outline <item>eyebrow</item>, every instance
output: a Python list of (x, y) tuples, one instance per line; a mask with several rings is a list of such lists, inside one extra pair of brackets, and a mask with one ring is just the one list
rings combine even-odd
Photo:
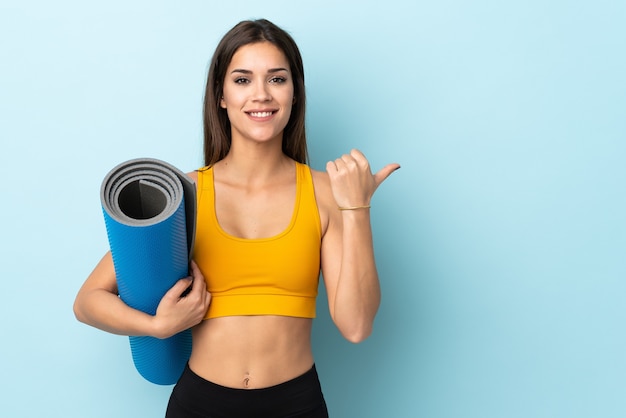
[[(274, 73), (283, 71), (287, 72), (289, 71), (285, 68), (281, 67), (277, 68), (272, 68), (268, 70), (268, 73)], [(252, 72), (251, 70), (243, 69), (235, 69), (230, 73), (235, 73), (252, 74)]]

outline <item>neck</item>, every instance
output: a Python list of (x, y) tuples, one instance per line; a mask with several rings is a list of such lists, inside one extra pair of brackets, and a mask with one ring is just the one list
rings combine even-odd
[(279, 142), (260, 144), (243, 144), (233, 142), (229, 151), (225, 158), (220, 161), (216, 164), (217, 168), (232, 179), (236, 179), (246, 183), (257, 182), (264, 182), (272, 178), (278, 174), (284, 173), (284, 170), (291, 170), (293, 166), (293, 160), (287, 156), (282, 151), (282, 144)]

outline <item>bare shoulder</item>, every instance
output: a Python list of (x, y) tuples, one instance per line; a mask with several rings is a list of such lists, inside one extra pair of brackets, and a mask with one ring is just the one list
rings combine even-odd
[(192, 179), (195, 182), (193, 183), (197, 183), (198, 179), (198, 173), (197, 171), (194, 171), (186, 173), (188, 177)]
[(324, 182), (329, 184), (329, 177), (327, 172), (323, 171), (319, 171), (312, 168), (310, 168), (310, 170), (312, 174), (313, 180), (316, 186), (317, 186), (317, 182)]
[(311, 171), (316, 197), (318, 200), (318, 205), (324, 205), (331, 204), (334, 200), (330, 183), (329, 175), (324, 171), (318, 171), (311, 168)]
[(340, 218), (338, 220), (335, 200), (331, 189), (330, 180), (328, 173), (311, 169), (312, 177), (315, 191), (315, 195), (321, 220), (324, 236), (328, 230), (329, 225), (336, 225)]

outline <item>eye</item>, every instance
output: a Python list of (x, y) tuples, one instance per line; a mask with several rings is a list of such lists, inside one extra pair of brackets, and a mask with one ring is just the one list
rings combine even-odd
[(249, 80), (247, 78), (243, 77), (239, 77), (234, 80), (235, 84), (245, 84), (249, 83)]
[(277, 84), (281, 84), (285, 82), (286, 82), (286, 78), (278, 76), (271, 78), (269, 82), (272, 83)]

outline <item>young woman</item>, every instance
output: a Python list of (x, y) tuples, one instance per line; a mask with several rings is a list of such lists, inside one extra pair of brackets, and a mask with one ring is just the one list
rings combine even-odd
[[(195, 180), (198, 192), (197, 226), (192, 277), (180, 280), (162, 299), (154, 317), (130, 308), (119, 299), (111, 254), (107, 253), (87, 279), (77, 295), (74, 309), (78, 320), (112, 333), (127, 335), (152, 335), (163, 339), (193, 326), (193, 349), (187, 368), (174, 388), (167, 410), (167, 417), (328, 417), (311, 350), (311, 333), (320, 269), (325, 283), (331, 316), (344, 338), (357, 343), (369, 336), (380, 301), (379, 283), (374, 259), (369, 206), (374, 191), (399, 165), (391, 163), (373, 175), (363, 154), (355, 150), (326, 165), (327, 172), (312, 171), (307, 165), (304, 74), (300, 52), (290, 35), (267, 20), (242, 21), (226, 34), (215, 51), (209, 71), (204, 105), (205, 167), (189, 175)], [(190, 294), (180, 296), (191, 283)]]

